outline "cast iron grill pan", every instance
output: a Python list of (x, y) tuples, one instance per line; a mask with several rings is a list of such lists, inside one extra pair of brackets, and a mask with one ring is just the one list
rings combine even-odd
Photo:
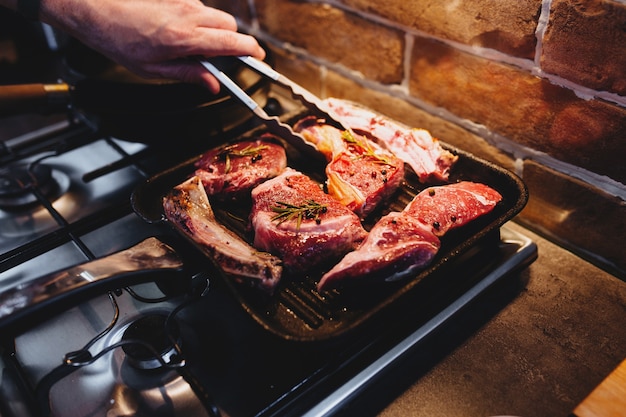
[[(286, 340), (299, 341), (323, 341), (343, 335), (388, 312), (395, 305), (418, 293), (420, 300), (441, 296), (458, 291), (460, 287), (467, 284), (459, 274), (449, 271), (457, 258), (486, 245), (493, 249), (499, 243), (499, 228), (523, 209), (529, 197), (525, 185), (515, 174), (470, 154), (442, 143), (444, 147), (460, 157), (451, 172), (449, 183), (465, 180), (479, 182), (490, 186), (502, 194), (503, 199), (492, 212), (458, 229), (449, 232), (441, 240), (441, 249), (429, 266), (412, 277), (407, 277), (397, 282), (371, 283), (364, 277), (362, 286), (319, 294), (315, 286), (324, 271), (310, 271), (305, 275), (283, 279), (273, 296), (266, 296), (257, 290), (238, 283), (211, 262), (242, 307), (265, 329)], [(148, 223), (166, 222), (210, 260), (210, 256), (185, 233), (166, 219), (162, 207), (162, 200), (174, 187), (193, 175), (195, 163), (201, 154), (152, 177), (135, 189), (131, 198), (133, 210)], [(248, 227), (247, 221), (251, 205), (249, 201), (232, 205), (211, 201), (216, 218), (251, 244), (253, 237)], [(428, 186), (420, 183), (411, 169), (407, 165), (405, 181), (393, 198), (364, 221), (364, 226), (368, 231), (381, 216), (391, 211), (401, 211), (415, 195)], [(309, 155), (303, 155), (285, 142), (289, 166), (307, 174), (321, 183), (325, 180), (323, 163)], [(264, 132), (264, 128), (256, 128), (234, 140), (251, 139)], [(284, 118), (290, 124), (307, 115), (301, 111)], [(421, 305), (415, 305), (415, 311), (419, 310)]]

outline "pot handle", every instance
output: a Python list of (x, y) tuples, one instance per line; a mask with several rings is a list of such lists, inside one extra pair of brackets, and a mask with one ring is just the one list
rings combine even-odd
[(52, 111), (66, 108), (70, 102), (70, 94), (71, 90), (70, 85), (63, 83), (57, 84), (31, 84), (9, 85), (0, 86), (0, 116), (7, 116), (26, 113), (38, 113), (43, 114)]
[[(85, 301), (87, 293), (97, 290), (101, 292), (103, 288), (109, 290), (120, 288), (141, 282), (154, 281), (156, 273), (179, 273), (182, 269), (183, 263), (173, 249), (155, 237), (151, 237), (125, 250), (82, 264), (29, 281), (4, 290), (0, 294), (0, 330), (20, 324), (54, 308), (61, 309), (70, 308), (66, 300)], [(24, 330), (21, 326), (18, 330)]]

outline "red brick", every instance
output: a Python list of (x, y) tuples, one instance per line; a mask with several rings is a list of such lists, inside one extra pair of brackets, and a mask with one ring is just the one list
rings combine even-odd
[(528, 160), (524, 165), (523, 179), (528, 187), (530, 198), (526, 207), (519, 215), (520, 220), (535, 229), (556, 237), (564, 244), (574, 250), (596, 255), (604, 259), (598, 260), (608, 266), (612, 266), (626, 274), (626, 262), (623, 238), (626, 234), (626, 206), (621, 199), (608, 195), (600, 190), (571, 177), (564, 175)]
[(594, 0), (554, 0), (552, 4), (549, 24), (544, 37), (541, 64), (543, 70), (557, 75), (593, 89), (612, 92), (626, 96), (626, 5), (610, 1)]
[[(322, 76), (321, 68), (310, 61), (306, 59), (277, 48), (271, 48), (275, 61), (275, 69), (280, 72), (295, 82), (299, 84), (316, 95), (321, 95), (323, 90)], [(290, 96), (290, 92), (284, 89), (286, 94)]]
[(501, 64), (456, 50), (439, 42), (418, 38), (415, 43), (410, 84), (411, 94), (437, 106), (442, 107), (461, 117), (485, 126), (492, 131), (526, 146), (548, 153), (556, 158), (626, 183), (626, 169), (623, 163), (626, 147), (624, 136), (626, 129), (626, 109), (596, 100), (586, 101), (577, 97), (570, 90), (553, 85), (548, 82), (509, 65)]
[(256, 2), (259, 21), (262, 29), (278, 39), (304, 49), (309, 53), (333, 63), (341, 64), (347, 68), (361, 72), (366, 78), (380, 82), (393, 84), (401, 82), (403, 75), (403, 61), (404, 35), (401, 31), (389, 28), (325, 4), (288, 0), (259, 0)]
[(426, 129), (435, 137), (444, 143), (466, 151), (474, 155), (502, 166), (510, 170), (514, 170), (514, 163), (512, 159), (497, 148), (489, 144), (482, 138), (455, 124), (444, 120), (425, 111), (400, 98), (390, 96), (386, 93), (370, 90), (339, 74), (329, 71), (326, 82), (326, 90), (327, 96), (343, 98), (359, 103), (410, 127)]
[(340, 0), (344, 4), (357, 9), (376, 14), (403, 25), (443, 38), (471, 45), (495, 49), (513, 56), (532, 59), (535, 53), (536, 41), (535, 31), (541, 7), (541, 0), (464, 0), (435, 2), (397, 0), (381, 2), (374, 2), (370, 0)]

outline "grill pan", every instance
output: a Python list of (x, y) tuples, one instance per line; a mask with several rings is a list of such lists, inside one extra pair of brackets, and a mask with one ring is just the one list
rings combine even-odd
[[(479, 251), (491, 253), (481, 262), (488, 263), (490, 255), (495, 257), (499, 240), (499, 228), (523, 209), (528, 199), (527, 189), (521, 179), (511, 172), (442, 142), (442, 146), (459, 157), (450, 174), (449, 183), (464, 180), (484, 183), (499, 191), (503, 198), (493, 211), (460, 228), (449, 232), (441, 238), (441, 248), (430, 265), (413, 276), (394, 282), (376, 283), (364, 281), (362, 286), (319, 294), (315, 286), (323, 273), (319, 271), (283, 280), (272, 297), (238, 283), (211, 262), (234, 296), (251, 317), (267, 330), (284, 339), (294, 341), (326, 341), (352, 332), (371, 320), (390, 316), (397, 306), (409, 304), (409, 310), (418, 315), (420, 308), (425, 308), (429, 299), (449, 296), (469, 284), (453, 267), (457, 260)], [(209, 258), (208, 254), (188, 236), (165, 218), (161, 201), (174, 187), (193, 175), (199, 155), (151, 177), (134, 190), (131, 200), (134, 211), (148, 223), (169, 223), (173, 229)], [(364, 221), (364, 226), (368, 231), (381, 216), (391, 211), (400, 211), (425, 187), (407, 165), (404, 183), (393, 197)], [(235, 206), (211, 201), (216, 217), (250, 244), (253, 237), (248, 227), (247, 220), (251, 205), (246, 203)], [(287, 151), (288, 165), (310, 176), (321, 183), (325, 180), (324, 163), (300, 152), (287, 143), (283, 143)], [(308, 114), (300, 110), (282, 118), (291, 124)], [(256, 128), (236, 139), (251, 139), (265, 132), (265, 128)]]

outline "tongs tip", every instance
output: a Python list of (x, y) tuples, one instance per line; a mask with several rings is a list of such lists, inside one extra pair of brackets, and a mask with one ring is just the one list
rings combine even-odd
[[(323, 101), (312, 93), (273, 69), (266, 63), (251, 56), (237, 56), (239, 60), (258, 73), (289, 89), (295, 99), (296, 98), (317, 116), (324, 118), (327, 123), (347, 132), (353, 133), (351, 129), (339, 119)], [(263, 120), (270, 130), (302, 149), (303, 143), (309, 149), (312, 145), (285, 123), (280, 122), (277, 117), (271, 117), (244, 91), (231, 79), (213, 63), (201, 58), (200, 63), (228, 89), (231, 93), (251, 110), (258, 117)]]

